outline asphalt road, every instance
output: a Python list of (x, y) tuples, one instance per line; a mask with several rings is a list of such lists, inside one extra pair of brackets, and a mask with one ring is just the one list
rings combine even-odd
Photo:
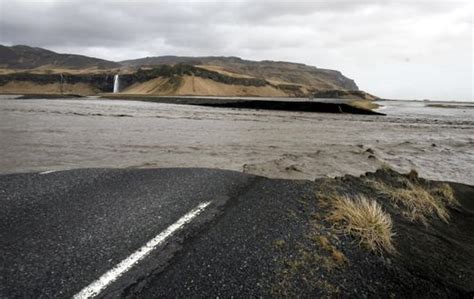
[(278, 254), (273, 242), (278, 239), (299, 239), (305, 221), (296, 216), (307, 208), (300, 198), (312, 196), (312, 182), (275, 180), (224, 170), (178, 168), (174, 169), (86, 169), (45, 173), (13, 174), (0, 176), (0, 261), (0, 297), (31, 297), (35, 298), (72, 297), (91, 284), (157, 236), (162, 234), (200, 204), (210, 202), (200, 213), (151, 250), (149, 254), (111, 282), (99, 293), (101, 297), (133, 297), (144, 298), (170, 296), (186, 297), (191, 296), (266, 295)]

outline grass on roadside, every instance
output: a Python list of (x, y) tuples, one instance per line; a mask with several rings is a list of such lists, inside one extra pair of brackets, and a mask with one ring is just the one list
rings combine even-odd
[(399, 186), (393, 186), (378, 180), (367, 180), (379, 193), (387, 195), (391, 203), (397, 208), (401, 210), (401, 214), (413, 222), (420, 222), (427, 226), (428, 219), (434, 215), (446, 223), (448, 223), (450, 217), (448, 207), (457, 207), (459, 204), (455, 198), (453, 190), (449, 184), (444, 183), (430, 187), (425, 186), (419, 182), (417, 175), (415, 171), (411, 171), (406, 178), (399, 179)]
[(333, 198), (333, 210), (329, 216), (329, 220), (335, 223), (339, 226), (343, 233), (350, 235), (358, 239), (360, 243), (372, 251), (381, 253), (385, 252), (392, 253), (396, 252), (392, 239), (394, 235), (392, 225), (392, 221), (390, 215), (383, 211), (380, 205), (374, 200), (370, 200), (363, 196), (359, 196), (354, 199), (344, 196), (337, 196)]

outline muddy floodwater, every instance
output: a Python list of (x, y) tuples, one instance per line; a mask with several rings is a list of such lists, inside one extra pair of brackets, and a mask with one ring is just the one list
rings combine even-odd
[(472, 103), (445, 106), (427, 107), (425, 102), (382, 101), (384, 116), (374, 116), (234, 109), (151, 103), (136, 101), (93, 99), (16, 100), (3, 96), (0, 101), (0, 173), (58, 170), (95, 167), (204, 167), (228, 169), (277, 178), (311, 179), (349, 174), (358, 175), (387, 164), (400, 171), (415, 169), (426, 178), (474, 184), (474, 107)]

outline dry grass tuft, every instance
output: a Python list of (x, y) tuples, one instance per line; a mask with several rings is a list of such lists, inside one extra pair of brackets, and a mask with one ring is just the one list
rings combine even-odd
[(442, 200), (449, 206), (452, 207), (456, 207), (460, 206), (460, 204), (457, 200), (454, 195), (454, 191), (450, 185), (446, 183), (442, 183), (439, 187), (435, 188), (432, 192)]
[(412, 169), (407, 175), (409, 179), (413, 181), (417, 180), (419, 176), (418, 177), (418, 172), (416, 170)]
[(381, 193), (387, 195), (394, 206), (401, 209), (401, 214), (413, 222), (417, 221), (427, 225), (429, 218), (435, 215), (444, 222), (448, 223), (450, 216), (447, 207), (455, 207), (460, 205), (455, 198), (453, 190), (449, 184), (444, 183), (434, 188), (426, 188), (413, 178), (418, 178), (414, 171), (413, 174), (408, 176), (411, 180), (403, 178), (399, 180), (402, 187), (394, 187), (378, 180), (367, 180), (371, 185)]
[[(340, 291), (338, 287), (334, 285), (330, 282), (324, 279), (333, 270), (336, 265), (331, 257), (321, 256), (316, 252), (307, 248), (300, 248), (279, 262), (283, 265), (275, 272), (275, 280), (271, 285), (270, 291), (273, 297), (289, 297), (291, 298), (301, 296), (301, 289), (321, 292), (325, 298), (335, 298)], [(325, 272), (325, 276), (320, 274)]]
[(326, 236), (318, 236), (317, 239), (318, 244), (324, 249), (328, 251), (332, 251), (333, 248), (330, 242)]
[(340, 251), (334, 248), (333, 249), (331, 253), (331, 256), (333, 260), (337, 265), (341, 265), (349, 263), (348, 262), (348, 260), (344, 254)]
[(342, 231), (359, 239), (360, 243), (364, 245), (372, 251), (381, 253), (384, 251), (391, 253), (396, 252), (392, 242), (393, 235), (392, 222), (390, 215), (384, 212), (378, 203), (374, 200), (369, 200), (361, 195), (353, 200), (345, 196), (335, 197), (333, 204), (335, 208), (328, 219), (341, 225)]
[(427, 218), (431, 215), (435, 214), (442, 220), (447, 223), (449, 220), (449, 214), (443, 202), (436, 197), (433, 196), (421, 186), (409, 183), (406, 188), (387, 188), (387, 193), (395, 204), (401, 205), (405, 208), (404, 215), (408, 217), (412, 221), (419, 221), (427, 225)]
[(349, 262), (345, 255), (334, 246), (326, 236), (319, 235), (315, 235), (310, 237), (310, 239), (314, 241), (319, 247), (323, 249), (329, 254), (332, 259), (332, 262), (336, 264), (333, 266), (340, 266)]

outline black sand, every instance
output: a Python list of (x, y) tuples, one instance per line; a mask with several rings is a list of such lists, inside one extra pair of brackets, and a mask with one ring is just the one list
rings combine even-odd
[(238, 97), (204, 97), (194, 96), (190, 97), (182, 96), (155, 96), (123, 95), (118, 94), (103, 97), (110, 99), (116, 99), (137, 100), (150, 102), (174, 104), (185, 105), (206, 106), (211, 107), (265, 110), (287, 111), (306, 112), (333, 113), (342, 113), (366, 115), (385, 115), (385, 114), (368, 109), (357, 107), (350, 103), (355, 100), (339, 99), (314, 99), (296, 98), (288, 99), (284, 98), (280, 99), (274, 98), (271, 100), (267, 98), (258, 99), (257, 97), (252, 98)]

